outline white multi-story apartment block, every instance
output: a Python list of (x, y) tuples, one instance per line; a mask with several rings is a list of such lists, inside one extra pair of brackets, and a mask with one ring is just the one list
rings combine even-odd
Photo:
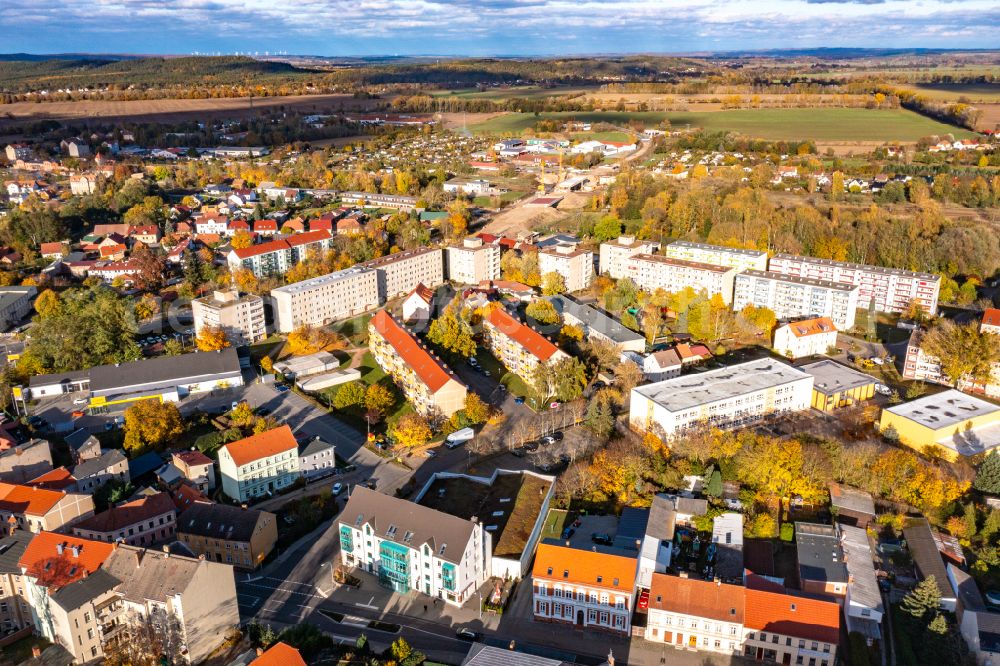
[(879, 311), (902, 313), (915, 301), (930, 315), (936, 314), (941, 279), (938, 275), (824, 259), (783, 254), (777, 254), (768, 262), (770, 271), (798, 277), (850, 284), (858, 287), (858, 307), (867, 308), (874, 299), (874, 308)]
[(446, 248), (448, 271), (448, 279), (463, 284), (478, 284), (485, 280), (496, 280), (500, 278), (500, 265), (501, 249), (499, 245), (493, 244), (485, 244), (481, 238), (475, 237), (465, 238), (461, 245), (453, 245)]
[(252, 344), (266, 337), (267, 333), (266, 329), (263, 298), (253, 294), (240, 295), (237, 290), (223, 291), (216, 290), (211, 295), (193, 300), (191, 304), (196, 334), (207, 328), (222, 328), (231, 343), (235, 346)]
[(735, 312), (741, 310), (747, 305), (770, 308), (779, 320), (809, 317), (829, 317), (840, 331), (847, 331), (854, 327), (858, 300), (859, 288), (845, 283), (798, 277), (767, 271), (748, 270), (736, 275), (732, 305)]
[(626, 636), (630, 635), (637, 558), (609, 552), (578, 549), (552, 543), (543, 543), (538, 546), (532, 574), (533, 588), (533, 612), (535, 621), (552, 622), (570, 625), (580, 629), (605, 631)]
[(679, 240), (668, 244), (665, 248), (665, 255), (671, 258), (735, 268), (739, 271), (751, 269), (758, 270), (767, 270), (768, 258), (767, 252), (759, 250), (736, 248)]
[(467, 395), (467, 387), (455, 377), (445, 365), (404, 328), (386, 310), (379, 310), (369, 323), (369, 348), (378, 365), (390, 375), (417, 412), (427, 416), (439, 416), (449, 417), (464, 408)]
[(628, 263), (628, 275), (640, 288), (651, 292), (661, 289), (673, 293), (681, 291), (689, 287), (696, 292), (703, 292), (710, 297), (718, 293), (726, 304), (732, 303), (734, 282), (737, 270), (731, 267), (671, 258), (659, 255), (641, 254), (632, 256)]
[(356, 266), (377, 270), (379, 300), (383, 303), (388, 300), (409, 293), (419, 284), (432, 288), (436, 287), (444, 282), (444, 270), (443, 253), (440, 248), (421, 248), (388, 255), (360, 263)]
[(594, 275), (593, 260), (593, 251), (579, 248), (571, 244), (560, 244), (553, 247), (538, 251), (539, 272), (543, 276), (553, 272), (563, 276), (567, 292), (575, 292), (585, 289), (591, 284)]
[(377, 307), (379, 303), (377, 273), (373, 269), (356, 266), (271, 290), (276, 330), (285, 334), (303, 325), (319, 326), (351, 317)]
[(599, 270), (601, 274), (605, 274), (614, 279), (621, 279), (629, 276), (628, 264), (630, 258), (637, 254), (655, 254), (661, 245), (657, 242), (646, 240), (638, 240), (633, 236), (622, 236), (615, 240), (600, 244), (599, 259)]
[(671, 437), (693, 427), (704, 425), (723, 428), (741, 426), (781, 412), (803, 411), (809, 409), (813, 384), (813, 376), (784, 363), (765, 358), (694, 375), (677, 377), (635, 388), (631, 391), (629, 421), (630, 427), (641, 432), (661, 430), (663, 436)]
[(773, 349), (779, 354), (795, 359), (813, 355), (824, 354), (832, 347), (836, 347), (838, 331), (832, 320), (826, 316), (812, 319), (791, 322), (777, 327), (774, 333)]
[(533, 329), (525, 325), (501, 308), (495, 308), (483, 320), (483, 334), (486, 345), (498, 360), (510, 371), (519, 376), (530, 384), (533, 380), (536, 370), (540, 364), (552, 364), (568, 355)]
[(407, 500), (373, 491), (359, 484), (354, 486), (349, 500), (339, 517), (340, 550), (342, 564), (376, 576), (380, 584), (397, 593), (404, 595), (414, 591), (439, 599), (448, 604), (458, 606), (475, 597), (479, 588), (491, 575), (491, 536), (481, 522), (460, 518)]
[(244, 248), (231, 250), (227, 256), (227, 262), (232, 272), (242, 269), (250, 270), (258, 278), (284, 274), (291, 267), (303, 261), (311, 255), (321, 256), (331, 249), (332, 237), (330, 230), (322, 229), (293, 235), (285, 239), (274, 240)]
[(219, 451), (218, 458), (223, 491), (229, 497), (240, 502), (285, 489), (292, 485), (300, 476), (298, 444), (288, 424), (274, 429), (224, 445)]

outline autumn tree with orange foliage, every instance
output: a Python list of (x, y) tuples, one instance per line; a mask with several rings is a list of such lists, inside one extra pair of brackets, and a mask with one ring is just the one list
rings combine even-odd
[(205, 326), (200, 329), (196, 337), (196, 345), (200, 351), (217, 351), (232, 346), (225, 333), (221, 327)]

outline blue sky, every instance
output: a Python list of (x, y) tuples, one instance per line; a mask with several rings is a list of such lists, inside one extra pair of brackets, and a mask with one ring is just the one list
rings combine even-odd
[(39, 53), (80, 52), (167, 54), (283, 51), (293, 54), (344, 55), (438, 54), (443, 55), (542, 55), (647, 52), (680, 52), (749, 49), (835, 47), (923, 47), (1000, 48), (1000, 0), (733, 0), (727, 1), (665, 0), (245, 0), (4, 0), (0, 17), (1, 51)]

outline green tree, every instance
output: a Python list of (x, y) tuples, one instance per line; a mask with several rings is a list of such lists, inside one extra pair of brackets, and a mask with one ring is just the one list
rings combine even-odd
[(596, 242), (603, 242), (618, 238), (621, 234), (622, 230), (622, 224), (618, 219), (609, 215), (601, 218), (594, 226), (593, 235)]
[(1000, 345), (996, 344), (996, 339), (991, 333), (981, 333), (977, 322), (960, 325), (945, 319), (929, 330), (921, 339), (921, 349), (927, 355), (938, 360), (942, 372), (953, 385), (964, 379), (970, 379), (984, 383), (990, 379), (994, 365), (1000, 361)]
[(587, 382), (586, 368), (583, 362), (574, 357), (565, 357), (555, 363), (553, 369), (553, 394), (560, 402), (568, 402), (576, 399), (582, 394)]
[(979, 491), (990, 494), (1000, 494), (1000, 454), (992, 452), (987, 454), (978, 468), (973, 486)]
[(341, 386), (337, 391), (333, 401), (333, 406), (339, 410), (362, 406), (365, 400), (366, 388), (361, 382), (351, 382)]
[(525, 314), (539, 324), (545, 326), (555, 325), (561, 323), (561, 317), (558, 312), (550, 301), (546, 299), (536, 299), (526, 306)]
[(170, 338), (164, 345), (164, 351), (167, 356), (176, 356), (181, 355), (184, 351), (183, 344), (178, 340), (174, 338)]
[(615, 420), (613, 405), (615, 399), (614, 392), (607, 389), (601, 389), (589, 403), (585, 419), (585, 426), (599, 436), (606, 439), (614, 430)]
[(460, 314), (459, 307), (456, 303), (451, 303), (440, 316), (432, 321), (426, 338), (441, 350), (458, 355), (464, 358), (474, 356), (477, 348), (471, 326)]
[(562, 294), (566, 292), (566, 286), (565, 281), (562, 275), (556, 272), (550, 272), (542, 275), (542, 294), (548, 296)]
[(941, 595), (934, 575), (930, 575), (922, 581), (909, 593), (903, 599), (901, 609), (908, 615), (917, 620), (923, 620), (928, 614), (936, 612), (941, 602)]

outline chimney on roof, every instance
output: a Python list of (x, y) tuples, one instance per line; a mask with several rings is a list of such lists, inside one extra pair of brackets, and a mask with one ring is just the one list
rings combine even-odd
[(144, 550), (140, 549), (136, 549), (135, 553), (136, 567), (137, 569), (141, 567), (141, 564), (143, 557)]
[(32, 645), (32, 657), (36, 659), (40, 659), (42, 652), (40, 645)]
[(71, 546), (71, 551), (74, 558), (79, 558), (80, 552), (80, 546), (76, 544), (75, 544)]
[(64, 551), (64, 544), (59, 542), (56, 546), (57, 554), (62, 555)]
[(169, 544), (164, 544), (162, 549), (165, 555), (165, 557), (169, 558), (170, 557), (171, 549)]

